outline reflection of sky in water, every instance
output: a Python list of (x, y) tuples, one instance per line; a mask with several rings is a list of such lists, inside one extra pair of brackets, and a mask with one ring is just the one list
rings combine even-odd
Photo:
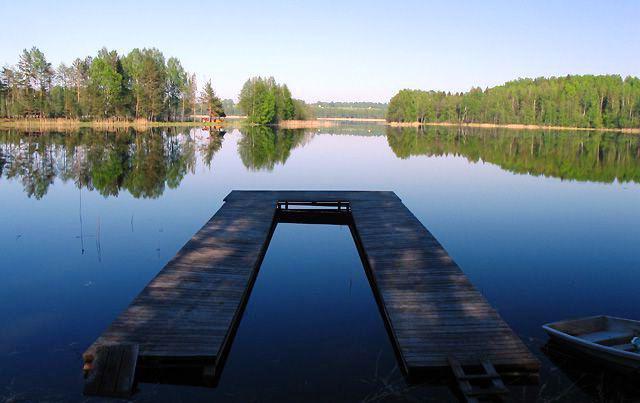
[[(225, 195), (233, 189), (330, 189), (393, 190), (435, 236), (509, 323), (542, 359), (539, 347), (545, 340), (539, 324), (567, 317), (603, 313), (639, 319), (640, 254), (636, 248), (640, 240), (640, 186), (636, 183), (600, 183), (515, 174), (489, 163), (473, 163), (463, 156), (414, 156), (400, 160), (391, 149), (386, 137), (318, 134), (291, 149), (285, 163), (275, 162), (272, 169), (247, 169), (238, 153), (239, 131), (228, 132), (208, 167), (199, 154), (194, 173), (187, 173), (175, 190), (167, 187), (157, 199), (136, 199), (124, 190), (116, 197), (106, 197), (85, 188), (79, 191), (73, 182), (56, 179), (42, 199), (28, 198), (19, 180), (0, 178), (0, 259), (0, 384), (11, 385), (3, 395), (79, 400), (81, 353), (200, 226), (219, 208)], [(333, 343), (342, 346), (343, 364), (359, 377), (370, 373), (380, 351), (384, 365), (393, 363), (392, 354), (350, 238), (341, 227), (283, 226), (277, 229), (218, 390), (164, 387), (147, 389), (139, 396), (154, 400), (152, 393), (222, 396), (241, 389), (248, 399), (252, 394), (283, 398), (275, 377), (302, 380), (291, 366), (315, 366), (298, 396), (332, 396), (337, 387), (353, 398), (374, 393), (375, 387), (349, 387), (355, 381), (335, 368), (341, 361), (330, 353)], [(313, 353), (307, 357), (279, 352), (304, 341), (304, 335), (313, 335)], [(276, 318), (279, 324), (297, 329), (289, 340), (276, 327), (262, 331), (269, 318)], [(350, 308), (341, 313), (337, 302), (346, 302), (345, 283), (350, 277), (355, 291)], [(565, 377), (546, 368), (542, 375), (558, 380), (561, 390)], [(245, 378), (270, 372), (271, 385)], [(323, 323), (327, 333), (313, 333), (313, 323)], [(366, 351), (354, 349), (354, 338), (361, 339)], [(304, 313), (297, 322), (291, 303)], [(360, 315), (367, 320), (351, 325)]]

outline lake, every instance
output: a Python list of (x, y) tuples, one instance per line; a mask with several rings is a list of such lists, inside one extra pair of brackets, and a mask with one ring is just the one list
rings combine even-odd
[[(640, 395), (636, 387), (617, 383), (615, 374), (581, 364), (544, 348), (547, 339), (540, 327), (543, 323), (573, 317), (603, 314), (639, 319), (640, 295), (640, 136), (594, 132), (563, 132), (444, 128), (389, 128), (384, 126), (352, 124), (312, 130), (274, 130), (262, 127), (220, 132), (194, 128), (173, 128), (111, 133), (82, 129), (71, 133), (28, 134), (11, 131), (0, 132), (0, 366), (0, 400), (37, 401), (82, 401), (82, 353), (179, 249), (221, 207), (223, 199), (232, 189), (392, 190), (434, 235), (477, 287), (543, 364), (539, 385), (512, 386), (511, 398), (522, 401), (622, 399)], [(339, 226), (280, 224), (275, 232), (216, 388), (141, 383), (136, 401), (329, 401), (456, 400), (448, 386), (407, 383), (401, 372), (348, 228)]]

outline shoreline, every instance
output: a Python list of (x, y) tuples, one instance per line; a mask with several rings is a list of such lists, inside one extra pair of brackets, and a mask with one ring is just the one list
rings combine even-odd
[(318, 118), (315, 120), (328, 121), (337, 121), (358, 122), (370, 122), (374, 123), (377, 122), (382, 123), (386, 123), (386, 120), (383, 118), (349, 118), (333, 117), (335, 118), (329, 117), (320, 117), (322, 118)]
[(387, 126), (396, 127), (409, 127), (432, 126), (461, 127), (486, 128), (500, 128), (516, 130), (552, 130), (575, 131), (592, 131), (615, 132), (630, 134), (640, 134), (640, 128), (595, 128), (583, 127), (561, 126), (532, 125), (522, 124), (503, 124), (481, 123), (464, 123), (442, 122), (427, 122), (423, 123), (419, 122), (385, 122)]
[(317, 120), (292, 120), (282, 121), (272, 126), (287, 129), (295, 129), (316, 128), (320, 128), (335, 127), (337, 124), (337, 122), (315, 119)]
[(64, 131), (73, 130), (81, 128), (88, 128), (108, 130), (112, 130), (132, 128), (136, 130), (144, 130), (156, 127), (192, 127), (217, 126), (211, 122), (175, 121), (157, 121), (135, 120), (130, 121), (126, 120), (83, 121), (68, 119), (32, 119), (18, 120), (4, 119), (0, 121), (0, 129), (4, 129), (44, 131), (55, 130)]
[[(184, 121), (180, 122), (135, 120), (130, 121), (124, 120), (84, 121), (65, 119), (30, 119), (20, 120), (4, 119), (0, 120), (0, 129), (32, 130), (37, 131), (58, 130), (62, 131), (83, 128), (89, 128), (109, 130), (132, 128), (136, 130), (144, 130), (155, 127), (207, 127), (211, 126), (234, 127), (244, 124), (245, 116), (228, 116), (226, 121), (216, 125), (210, 122), (202, 122)], [(377, 124), (392, 127), (410, 127), (431, 126), (485, 128), (498, 128), (516, 130), (548, 130), (616, 132), (627, 134), (640, 134), (640, 128), (599, 128), (513, 124), (469, 123), (445, 122), (388, 122), (384, 119), (376, 118), (329, 118), (325, 117), (308, 120), (293, 120), (283, 121), (270, 126), (286, 129), (325, 128), (334, 127), (343, 123), (353, 122)]]

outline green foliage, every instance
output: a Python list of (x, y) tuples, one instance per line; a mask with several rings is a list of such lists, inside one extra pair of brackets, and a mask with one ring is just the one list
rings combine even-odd
[(291, 92), (285, 84), (278, 88), (280, 90), (276, 97), (278, 117), (278, 120), (291, 120), (295, 118), (295, 105), (291, 95)]
[[(85, 129), (70, 133), (54, 133), (44, 136), (25, 135), (16, 131), (0, 131), (0, 180), (18, 180), (29, 197), (42, 198), (55, 179), (96, 190), (104, 196), (116, 196), (124, 190), (138, 198), (154, 198), (160, 196), (167, 187), (176, 187), (186, 175), (194, 169), (198, 149), (205, 163), (209, 165), (222, 144), (222, 138), (215, 132), (198, 140), (172, 129), (151, 130), (144, 132), (126, 131), (117, 134)], [(409, 128), (385, 127), (379, 125), (371, 127), (384, 131), (390, 148), (399, 159), (415, 156), (461, 156), (472, 162), (491, 163), (514, 173), (549, 176), (569, 180), (631, 183), (640, 183), (640, 137), (610, 132), (553, 132), (538, 130), (521, 131), (502, 129), (450, 128), (439, 127)], [(238, 145), (238, 153), (244, 165), (251, 170), (271, 170), (287, 161), (293, 149), (304, 145), (313, 135), (302, 130), (274, 130), (270, 126), (250, 126), (243, 130)], [(349, 134), (351, 130), (359, 136), (364, 132), (362, 126), (350, 125), (340, 129), (340, 134)]]
[(19, 57), (19, 61), (16, 67), (5, 66), (0, 77), (0, 117), (34, 116), (43, 117), (48, 115), (50, 110), (49, 99), (49, 92), (52, 86), (55, 73), (51, 65), (46, 59), (43, 53), (38, 48), (34, 47), (28, 50), (24, 49)]
[(225, 117), (224, 107), (221, 100), (216, 95), (211, 83), (210, 79), (205, 85), (201, 97), (201, 101), (205, 106), (208, 112), (209, 116), (214, 117)]
[(256, 124), (272, 124), (282, 120), (291, 120), (306, 113), (301, 110), (297, 110), (296, 107), (301, 107), (305, 104), (293, 101), (290, 91), (286, 85), (278, 85), (273, 77), (268, 78), (254, 77), (246, 81), (240, 93), (238, 106), (247, 116), (249, 122)]
[(506, 170), (516, 173), (546, 176), (572, 180), (605, 182), (609, 183), (614, 181), (640, 183), (640, 136), (606, 132), (573, 133), (569, 132), (553, 132), (532, 130), (518, 131), (507, 129), (447, 128), (429, 126), (421, 128), (387, 128), (387, 139), (390, 147), (398, 158), (407, 158), (420, 155), (433, 156), (457, 155), (466, 157), (469, 161), (493, 163)]
[(92, 115), (101, 118), (108, 118), (115, 115), (122, 116), (126, 116), (128, 91), (126, 85), (125, 74), (121, 63), (116, 51), (108, 51), (105, 47), (98, 52), (98, 56), (94, 58), (89, 69), (89, 77), (88, 90), (91, 102), (90, 108)]
[(315, 111), (308, 105), (302, 100), (296, 99), (292, 99), (293, 103), (293, 109), (294, 113), (293, 118), (295, 120), (308, 120), (315, 119)]
[[(194, 169), (196, 158), (196, 146), (190, 136), (177, 136), (177, 131), (163, 129), (159, 131), (109, 133), (86, 130), (63, 134), (55, 133), (45, 136), (27, 136), (14, 131), (0, 132), (0, 174), (9, 179), (15, 178), (21, 181), (28, 197), (42, 198), (57, 176), (63, 181), (70, 181), (78, 186), (96, 190), (103, 196), (117, 196), (123, 189), (136, 198), (158, 198), (167, 187), (177, 187), (186, 174)], [(209, 162), (221, 144), (220, 139), (212, 135), (211, 140), (201, 140), (200, 146), (207, 149)]]
[(512, 124), (520, 124), (606, 128), (640, 127), (640, 79), (635, 77), (622, 77), (615, 75), (595, 76), (591, 75), (514, 80), (503, 85), (483, 90), (474, 88), (468, 92), (455, 94), (433, 91), (409, 90), (401, 90), (390, 100), (386, 120), (394, 122), (450, 122)]
[(304, 143), (305, 136), (303, 130), (275, 130), (270, 127), (264, 126), (253, 126), (245, 128), (241, 139), (238, 144), (238, 152), (244, 165), (251, 170), (272, 170), (278, 164), (284, 164), (289, 157), (292, 149)]
[(34, 47), (29, 50), (25, 49), (19, 59), (18, 66), (19, 78), (25, 90), (25, 104), (26, 112), (30, 114), (36, 114), (43, 117), (48, 111), (48, 106), (46, 101), (47, 93), (50, 89), (52, 82), (54, 73), (50, 63), (46, 59), (43, 53), (38, 48)]
[(224, 109), (228, 115), (241, 115), (244, 113), (243, 112), (237, 104), (231, 99), (225, 99), (221, 101)]
[[(154, 48), (141, 50), (136, 48), (131, 51), (122, 61), (127, 81), (127, 88), (130, 88), (134, 98), (134, 109), (136, 118), (143, 117), (149, 120), (154, 120), (160, 117), (163, 111), (165, 95), (168, 95), (167, 69), (163, 54), (158, 50)], [(179, 68), (172, 62), (174, 70)], [(174, 71), (173, 74), (179, 74)]]
[(167, 76), (167, 91), (166, 89), (168, 112), (170, 121), (172, 116), (174, 121), (179, 113), (181, 120), (184, 120), (184, 108), (185, 104), (184, 100), (189, 88), (188, 84), (188, 75), (177, 58), (172, 57), (167, 60), (166, 74)]
[(9, 114), (8, 108), (9, 102), (9, 97), (8, 99), (9, 91), (9, 86), (5, 80), (4, 75), (0, 75), (0, 116), (8, 116)]
[(70, 66), (62, 64), (54, 71), (42, 52), (35, 47), (22, 52), (16, 67), (5, 66), (0, 73), (0, 118), (36, 117), (91, 119), (118, 119), (141, 118), (149, 120), (185, 120), (188, 114), (195, 114), (198, 104), (195, 75), (187, 73), (177, 58), (166, 59), (162, 53), (156, 48), (133, 49), (124, 57), (104, 48), (94, 57), (76, 58)]

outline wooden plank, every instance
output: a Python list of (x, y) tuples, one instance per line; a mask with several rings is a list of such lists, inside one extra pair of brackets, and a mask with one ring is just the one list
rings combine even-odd
[(446, 357), (455, 353), (466, 364), (477, 360), (478, 356), (488, 356), (491, 361), (537, 368), (538, 362), (498, 314), (486, 301), (433, 236), (398, 199), (385, 209), (384, 214), (375, 214), (374, 210), (361, 208), (358, 201), (352, 202), (353, 219), (371, 274), (372, 281), (381, 301), (382, 309), (406, 369), (410, 373), (417, 370), (450, 366)]
[(190, 360), (194, 357), (207, 357), (214, 363), (222, 353), (223, 346), (237, 322), (251, 283), (256, 274), (272, 228), (274, 209), (264, 209), (262, 204), (244, 203), (245, 207), (226, 203), (176, 254), (130, 305), (87, 350), (87, 357), (100, 346), (125, 342), (137, 342), (140, 346), (140, 356), (148, 358), (166, 358)]
[[(393, 192), (329, 191), (233, 191), (226, 197), (223, 206), (176, 254), (130, 305), (94, 343), (87, 351), (86, 357), (91, 357), (101, 346), (119, 344), (138, 344), (141, 358), (209, 359), (215, 374), (231, 341), (276, 223), (276, 205), (278, 201), (317, 202), (329, 205), (337, 201), (349, 201), (351, 228), (382, 314), (405, 370), (410, 373), (421, 369), (448, 368), (447, 357), (454, 353), (462, 365), (478, 361), (479, 355), (495, 364), (537, 371), (539, 364), (526, 347), (473, 285), (440, 244)], [(296, 211), (296, 223), (304, 219), (304, 211)]]
[(127, 398), (133, 393), (138, 355), (139, 350), (137, 345), (111, 345), (107, 346), (101, 346), (96, 349), (96, 353), (92, 360), (88, 375), (85, 381), (84, 395), (95, 395), (112, 397)]

